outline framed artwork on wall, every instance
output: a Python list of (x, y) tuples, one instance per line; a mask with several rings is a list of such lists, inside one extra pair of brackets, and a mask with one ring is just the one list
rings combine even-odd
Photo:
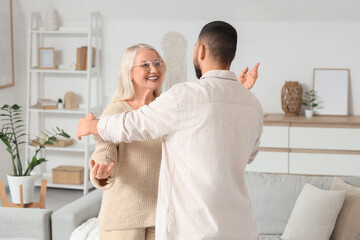
[(0, 89), (9, 87), (14, 86), (14, 64), (13, 41), (13, 33), (12, 10), (12, 0), (4, 0), (0, 2), (0, 54), (1, 58), (0, 71)]
[(55, 52), (54, 48), (39, 48), (38, 55), (38, 63), (39, 69), (55, 69)]
[(313, 88), (317, 96), (317, 101), (319, 105), (314, 112), (315, 114), (319, 115), (348, 116), (348, 99), (350, 83), (350, 70), (341, 68), (315, 68), (313, 74), (314, 77), (313, 82)]

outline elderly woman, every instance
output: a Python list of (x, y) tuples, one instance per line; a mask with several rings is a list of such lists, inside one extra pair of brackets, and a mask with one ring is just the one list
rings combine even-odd
[[(158, 180), (161, 157), (161, 139), (151, 139), (141, 142), (136, 142), (115, 144), (111, 142), (103, 141), (99, 136), (95, 136), (96, 148), (91, 159), (91, 181), (96, 188), (104, 190), (101, 208), (98, 219), (100, 232), (100, 239), (109, 240), (113, 239), (130, 240), (155, 239), (155, 216)], [(127, 49), (122, 55), (117, 92), (102, 114), (101, 117), (132, 110), (151, 103), (160, 93), (166, 67), (159, 53), (149, 45), (143, 44), (138, 44)]]
[[(102, 140), (99, 136), (95, 136), (96, 148), (90, 161), (91, 169), (91, 181), (96, 188), (104, 190), (102, 202), (98, 220), (100, 232), (100, 240), (155, 240), (155, 218), (158, 184), (161, 156), (161, 139), (149, 139), (142, 142), (136, 141), (129, 143), (116, 144)], [(118, 89), (112, 100), (101, 115), (103, 117), (140, 108), (144, 105), (148, 105), (160, 95), (163, 79), (165, 74), (166, 66), (158, 52), (152, 47), (146, 44), (137, 44), (125, 50), (122, 56), (119, 76)], [(239, 75), (239, 80), (246, 88), (250, 89), (256, 80), (258, 63), (246, 77), (247, 68)], [(88, 118), (95, 118), (91, 113)]]

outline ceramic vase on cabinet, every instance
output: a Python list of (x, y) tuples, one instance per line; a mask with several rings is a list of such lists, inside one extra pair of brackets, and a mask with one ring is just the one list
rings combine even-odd
[(281, 96), (281, 100), (282, 108), (286, 115), (289, 116), (297, 116), (299, 113), (301, 109), (302, 95), (302, 91), (303, 93), (302, 87), (298, 82), (290, 81), (286, 81), (283, 87), (282, 86)]

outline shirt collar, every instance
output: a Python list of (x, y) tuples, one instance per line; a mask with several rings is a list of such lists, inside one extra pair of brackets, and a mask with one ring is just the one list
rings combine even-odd
[(199, 79), (214, 78), (220, 78), (228, 80), (232, 80), (237, 81), (237, 77), (235, 73), (231, 71), (227, 70), (212, 70), (207, 72)]

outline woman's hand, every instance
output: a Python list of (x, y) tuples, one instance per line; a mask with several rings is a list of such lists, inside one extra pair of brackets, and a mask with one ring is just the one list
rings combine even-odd
[(110, 165), (107, 163), (97, 163), (92, 159), (90, 160), (91, 172), (91, 176), (99, 180), (106, 179), (108, 179), (110, 176), (114, 167), (114, 162), (111, 162)]

